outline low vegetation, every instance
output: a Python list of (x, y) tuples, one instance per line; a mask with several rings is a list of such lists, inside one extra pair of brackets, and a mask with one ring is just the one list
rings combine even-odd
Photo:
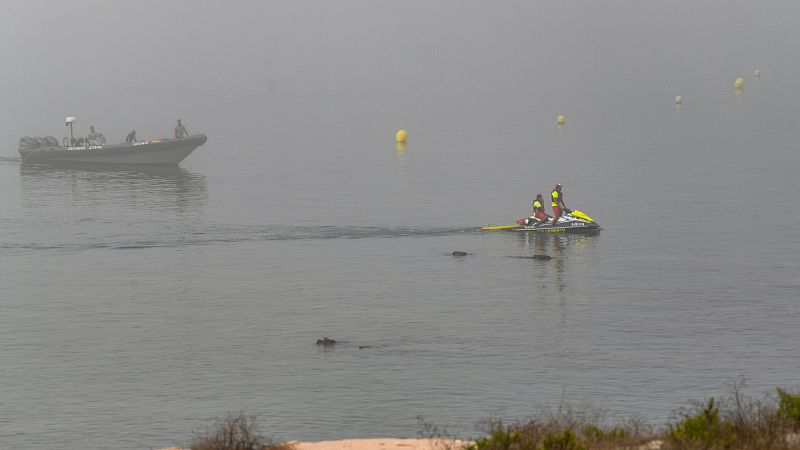
[(201, 435), (196, 436), (192, 441), (190, 449), (195, 450), (291, 450), (292, 446), (285, 443), (276, 442), (269, 438), (262, 436), (258, 430), (257, 422), (257, 416), (249, 415), (240, 412), (236, 414), (229, 414), (221, 419), (217, 419), (211, 429)]
[(738, 384), (733, 387), (731, 395), (718, 401), (713, 398), (701, 405), (697, 405), (691, 410), (682, 413), (682, 419), (668, 426), (664, 436), (664, 445), (664, 450), (703, 449), (750, 450), (791, 450), (800, 449), (800, 440), (795, 433), (800, 422), (800, 396), (778, 389), (778, 402), (755, 400), (742, 395), (742, 384)]
[(568, 412), (552, 415), (542, 420), (531, 420), (523, 423), (505, 424), (499, 421), (491, 422), (486, 435), (466, 446), (465, 450), (610, 450), (614, 449), (639, 450), (661, 449), (666, 450), (800, 450), (800, 395), (777, 389), (777, 399), (755, 400), (742, 394), (743, 382), (733, 386), (731, 394), (720, 399), (711, 398), (679, 413), (680, 418), (668, 424), (664, 430), (657, 432), (637, 421), (615, 426), (600, 426), (595, 422)]
[(552, 417), (546, 420), (532, 420), (526, 423), (506, 425), (501, 422), (493, 422), (488, 436), (478, 439), (466, 447), (466, 450), (606, 450), (626, 448), (639, 448), (657, 438), (638, 423), (611, 427), (601, 427), (593, 424), (567, 417)]
[(786, 420), (793, 425), (793, 429), (796, 431), (800, 430), (800, 394), (792, 394), (779, 388), (778, 387), (777, 392), (779, 399), (779, 404), (777, 414), (782, 418)]
[[(418, 418), (421, 436), (432, 440), (432, 448), (440, 450), (703, 450), (800, 450), (800, 394), (777, 388), (777, 397), (758, 401), (742, 394), (743, 382), (734, 385), (730, 394), (720, 399), (711, 398), (680, 412), (679, 418), (657, 432), (639, 420), (611, 426), (600, 425), (600, 415), (577, 414), (571, 409), (560, 408), (558, 412), (539, 419), (511, 424), (491, 420), (487, 426), (486, 435), (465, 444), (449, 435), (446, 430)], [(275, 441), (261, 435), (256, 424), (257, 417), (238, 413), (217, 420), (211, 429), (195, 438), (191, 444), (191, 450), (291, 450), (294, 445)]]

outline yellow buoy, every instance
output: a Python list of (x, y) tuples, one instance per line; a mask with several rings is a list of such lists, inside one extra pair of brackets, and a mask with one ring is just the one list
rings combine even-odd
[(563, 115), (559, 115), (557, 118), (557, 124), (560, 125), (564, 125), (565, 123), (565, 116)]
[(407, 132), (408, 131), (400, 129), (402, 130), (397, 131), (395, 136), (396, 140), (396, 142), (401, 143), (405, 143), (407, 139)]
[(740, 77), (735, 80), (734, 85), (736, 89), (743, 89), (744, 83), (744, 79)]
[(682, 95), (681, 97), (680, 95), (675, 97), (675, 102), (677, 105), (681, 105), (682, 103)]
[(397, 142), (396, 145), (396, 150), (399, 152), (403, 152), (405, 151), (407, 147), (407, 143), (403, 141), (404, 142)]

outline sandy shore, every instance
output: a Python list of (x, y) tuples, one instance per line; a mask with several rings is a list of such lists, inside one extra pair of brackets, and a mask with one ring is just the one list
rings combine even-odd
[(312, 442), (291, 442), (297, 450), (410, 450), (443, 450), (447, 448), (456, 449), (463, 447), (469, 441), (439, 441), (428, 439), (403, 439), (382, 438), (378, 439), (352, 439)]
[[(459, 450), (473, 441), (437, 439), (417, 439), (376, 438), (372, 439), (351, 439), (309, 442), (292, 441), (286, 442), (294, 450)], [(640, 450), (659, 450), (663, 444), (661, 440), (653, 440), (633, 448)], [(791, 433), (786, 436), (786, 443), (795, 446), (800, 445), (800, 433)], [(191, 450), (178, 447), (168, 447), (160, 450)]]
[[(294, 450), (458, 450), (472, 441), (452, 440), (416, 439), (374, 438), (376, 439), (350, 439), (312, 442), (288, 441)], [(638, 446), (636, 450), (659, 450), (663, 443), (657, 439), (648, 443)], [(160, 450), (189, 450), (176, 447), (171, 447)]]
[[(307, 442), (291, 441), (290, 444), (294, 445), (294, 450), (457, 450), (461, 449), (472, 441), (452, 440), (418, 439), (398, 439), (385, 438), (381, 439), (353, 439), (315, 442)], [(657, 450), (661, 448), (662, 442), (657, 440), (636, 447), (637, 450)]]
[[(351, 439), (311, 442), (290, 441), (286, 444), (291, 444), (295, 450), (456, 450), (461, 448), (470, 441), (454, 440), (408, 439), (380, 438), (373, 439)], [(161, 450), (189, 450), (176, 447), (169, 447)]]

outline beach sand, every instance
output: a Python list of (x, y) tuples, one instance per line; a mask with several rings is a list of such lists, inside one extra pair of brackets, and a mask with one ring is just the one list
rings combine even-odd
[(296, 450), (433, 450), (460, 449), (470, 441), (462, 441), (423, 439), (403, 439), (381, 438), (379, 439), (352, 439), (312, 442), (290, 442), (295, 445)]
[[(290, 441), (286, 443), (294, 450), (459, 450), (473, 441), (437, 439), (417, 439), (376, 438), (372, 439), (350, 439), (310, 442)], [(654, 440), (634, 448), (638, 450), (657, 450), (661, 448), (663, 442), (659, 440)], [(190, 450), (177, 447), (169, 447), (160, 450)], [(790, 436), (800, 442), (800, 434)]]
[[(291, 445), (294, 450), (458, 450), (471, 441), (451, 440), (416, 439), (374, 438), (376, 439), (351, 439), (311, 442), (290, 441), (286, 443)], [(161, 450), (189, 450), (176, 447), (169, 447)]]
[[(472, 441), (437, 439), (398, 439), (384, 438), (382, 439), (353, 439), (315, 442), (304, 442), (292, 441), (288, 443), (294, 445), (294, 450), (457, 450), (461, 449), (466, 445), (472, 443)], [(634, 447), (638, 450), (656, 450), (660, 449), (662, 445), (662, 441), (658, 440), (654, 440), (644, 444)]]

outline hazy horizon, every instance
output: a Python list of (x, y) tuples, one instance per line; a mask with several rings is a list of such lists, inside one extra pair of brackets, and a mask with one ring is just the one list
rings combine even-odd
[(679, 90), (683, 85), (749, 75), (758, 67), (765, 74), (789, 70), (800, 76), (795, 56), (800, 49), (797, 28), (800, 5), (794, 2), (715, 1), (711, 2), (542, 2), (508, 1), (493, 5), (472, 1), (395, 1), (275, 2), (233, 1), (226, 4), (149, 0), (133, 2), (82, 1), (68, 2), (34, 1), (6, 1), (0, 24), (0, 51), (7, 67), (0, 76), (0, 86), (5, 88), (52, 89), (65, 93), (75, 91), (140, 89), (238, 91), (263, 94), (337, 91), (394, 92), (435, 91), (476, 92), (524, 89), (528, 92), (593, 92), (599, 89), (621, 87), (618, 80), (633, 76), (642, 83), (669, 83)]

